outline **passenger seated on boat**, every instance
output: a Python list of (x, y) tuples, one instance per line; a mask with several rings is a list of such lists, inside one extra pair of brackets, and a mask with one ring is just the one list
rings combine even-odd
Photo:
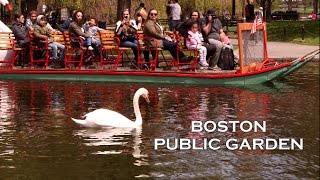
[(135, 21), (135, 22), (137, 26), (137, 30), (143, 30), (144, 25), (145, 21), (142, 16), (138, 13), (136, 18)]
[[(37, 41), (37, 45), (40, 47), (46, 46), (45, 45), (46, 40), (48, 40), (48, 45), (51, 49), (51, 51), (55, 69), (56, 68), (60, 68), (64, 63), (64, 52), (65, 46), (59, 43), (55, 42), (53, 42), (52, 36), (49, 30), (46, 26), (47, 22), (46, 21), (46, 17), (42, 15), (39, 15), (37, 18), (37, 23), (34, 27), (34, 36)], [(59, 51), (59, 58), (58, 55), (58, 49)]]
[(202, 67), (203, 68), (207, 68), (209, 65), (206, 60), (207, 52), (207, 51), (206, 47), (205, 47), (200, 39), (201, 36), (198, 30), (198, 23), (195, 21), (193, 21), (193, 25), (192, 26), (189, 30), (188, 33), (189, 35), (186, 42), (186, 45), (188, 49), (197, 49), (199, 52), (199, 63)]
[(213, 58), (211, 62), (209, 62), (210, 67), (214, 70), (221, 70), (217, 65), (220, 55), (223, 46), (222, 44), (220, 36), (221, 33), (224, 33), (222, 28), (222, 24), (218, 18), (217, 19), (216, 10), (214, 9), (209, 9), (207, 12), (207, 14), (204, 21), (202, 23), (202, 28), (207, 40), (208, 40), (209, 44), (214, 45), (216, 48), (216, 50), (213, 56)]
[(15, 21), (12, 26), (12, 30), (16, 40), (20, 48), (26, 48), (25, 51), (25, 52), (22, 62), (23, 60), (22, 64), (23, 66), (29, 63), (29, 42), (28, 31), (28, 27), (24, 25), (25, 21), (25, 19), (23, 15), (21, 14), (15, 14), (14, 17)]
[[(173, 42), (171, 38), (163, 33), (163, 28), (158, 22), (158, 14), (157, 10), (153, 9), (151, 9), (148, 14), (148, 17), (145, 23), (144, 29), (143, 31), (145, 36), (144, 37), (144, 41), (146, 45), (146, 46), (151, 47), (155, 47), (155, 46), (163, 48), (164, 50), (168, 50), (174, 59), (176, 59), (178, 54), (181, 62), (187, 62), (191, 61), (194, 57), (186, 57), (181, 51), (177, 52), (177, 44)], [(149, 51), (144, 51), (144, 55), (146, 63), (147, 62), (149, 62)], [(154, 44), (150, 38), (153, 38), (157, 40), (157, 45)], [(154, 49), (151, 52), (153, 56), (154, 58), (156, 54), (155, 50)]]
[[(37, 25), (37, 19), (38, 15), (37, 11), (32, 10), (29, 14), (30, 16), (26, 21), (26, 25), (29, 29), (30, 31), (34, 31), (34, 26)], [(47, 29), (49, 29), (49, 31), (54, 31), (54, 28), (47, 22), (45, 26), (46, 26)]]
[(138, 53), (138, 43), (136, 35), (136, 32), (138, 29), (136, 25), (135, 20), (130, 20), (130, 16), (129, 11), (128, 9), (124, 9), (122, 12), (122, 19), (117, 22), (116, 25), (115, 33), (120, 37), (120, 47), (128, 47), (132, 49), (134, 54), (134, 60), (135, 65), (137, 65)]
[(101, 43), (100, 39), (98, 38), (97, 33), (99, 31), (103, 31), (104, 29), (98, 27), (97, 24), (97, 19), (95, 18), (90, 18), (88, 22), (84, 24), (83, 29), (84, 27), (84, 32), (90, 35), (93, 38), (86, 38), (86, 43), (88, 47), (88, 50), (94, 50), (94, 55), (98, 57), (100, 53), (99, 50)]
[(201, 22), (200, 15), (199, 11), (195, 10), (193, 10), (190, 14), (189, 19), (185, 20), (178, 28), (179, 33), (185, 38), (188, 38), (188, 31), (192, 26), (194, 21), (198, 23), (198, 29), (201, 41), (203, 46), (206, 47), (207, 51), (207, 58), (206, 56), (207, 63), (209, 63), (216, 50), (215, 46), (210, 44), (204, 40), (203, 35), (202, 36), (203, 31), (201, 27)]
[[(83, 41), (87, 38), (93, 38), (88, 33), (84, 33), (82, 30), (83, 22), (83, 14), (81, 11), (77, 10), (73, 15), (73, 20), (70, 25), (68, 30), (71, 38), (72, 44), (72, 46), (76, 47), (80, 47), (83, 44), (79, 43)], [(86, 45), (85, 43), (84, 45)], [(80, 40), (81, 39), (83, 40)]]

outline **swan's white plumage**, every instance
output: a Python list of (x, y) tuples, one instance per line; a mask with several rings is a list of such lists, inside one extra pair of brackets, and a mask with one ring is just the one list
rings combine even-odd
[(149, 101), (148, 96), (148, 91), (144, 88), (140, 88), (135, 94), (133, 100), (134, 111), (136, 116), (136, 121), (132, 121), (121, 114), (117, 112), (111, 110), (105, 109), (98, 109), (83, 116), (85, 116), (85, 120), (76, 119), (72, 118), (72, 120), (78, 124), (79, 124), (86, 127), (98, 127), (102, 126), (117, 127), (136, 127), (141, 126), (142, 122), (142, 120), (139, 108), (138, 101), (140, 96), (142, 96), (146, 98), (147, 102)]
[(121, 114), (117, 112), (111, 110), (105, 109), (98, 109), (85, 115), (86, 119), (84, 119), (88, 122), (91, 122), (99, 126), (103, 126), (120, 127), (132, 127), (134, 123), (132, 120), (130, 120)]

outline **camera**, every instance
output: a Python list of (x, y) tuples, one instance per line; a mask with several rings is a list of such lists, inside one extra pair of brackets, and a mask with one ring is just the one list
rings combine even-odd
[(126, 16), (123, 18), (127, 20), (128, 18), (128, 16)]

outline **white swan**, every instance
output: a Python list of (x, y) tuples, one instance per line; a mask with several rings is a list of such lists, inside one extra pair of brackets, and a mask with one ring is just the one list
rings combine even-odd
[(72, 120), (78, 124), (82, 125), (86, 127), (99, 127), (103, 126), (116, 127), (137, 127), (142, 125), (142, 119), (139, 107), (139, 97), (141, 96), (145, 98), (148, 103), (149, 103), (148, 90), (144, 88), (139, 88), (136, 92), (133, 99), (134, 112), (136, 117), (136, 121), (132, 121), (127, 118), (121, 114), (117, 112), (111, 110), (105, 109), (98, 109), (85, 115), (85, 120), (76, 119), (72, 118)]

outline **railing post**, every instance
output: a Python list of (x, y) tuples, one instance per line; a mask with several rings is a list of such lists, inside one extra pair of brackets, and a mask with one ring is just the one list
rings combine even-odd
[(283, 31), (284, 37), (283, 35), (285, 41), (286, 39), (287, 33), (286, 26), (285, 28), (284, 26)]
[(301, 32), (302, 31), (301, 33), (302, 37), (302, 41), (304, 41), (304, 33), (305, 29), (303, 24), (302, 28)]
[(227, 18), (227, 23), (226, 26), (227, 26), (226, 29), (228, 33), (229, 25), (229, 20)]

